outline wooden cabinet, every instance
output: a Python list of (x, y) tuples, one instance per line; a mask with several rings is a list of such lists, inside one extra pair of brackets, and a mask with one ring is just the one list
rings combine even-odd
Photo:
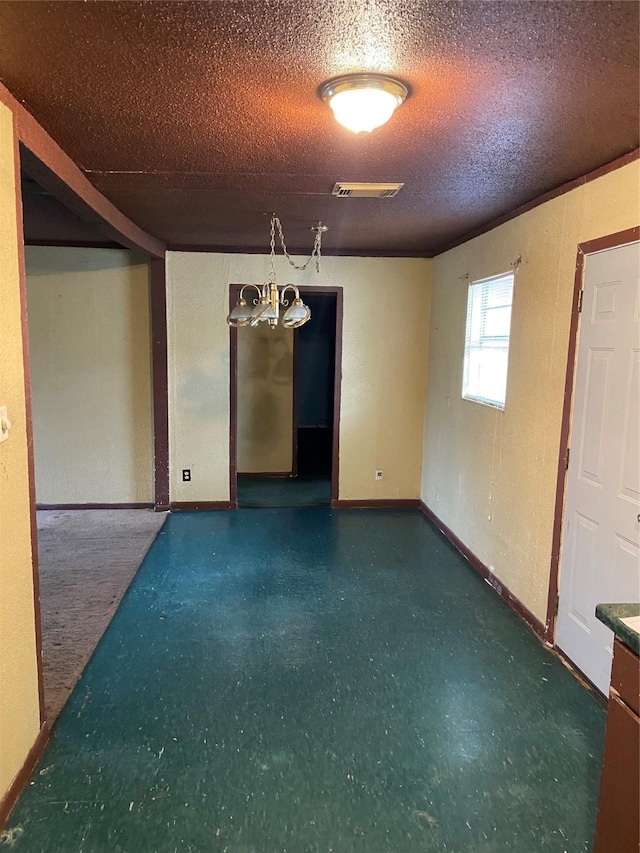
[(594, 853), (637, 853), (640, 849), (640, 719), (638, 715), (640, 690), (640, 662), (638, 656), (616, 639), (614, 646), (614, 654), (609, 701)]

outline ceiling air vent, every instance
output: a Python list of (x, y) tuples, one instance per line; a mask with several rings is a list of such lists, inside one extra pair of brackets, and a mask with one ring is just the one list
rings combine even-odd
[(399, 191), (404, 185), (404, 183), (356, 183), (338, 182), (333, 186), (332, 195), (339, 197), (380, 198), (391, 198), (396, 196)]

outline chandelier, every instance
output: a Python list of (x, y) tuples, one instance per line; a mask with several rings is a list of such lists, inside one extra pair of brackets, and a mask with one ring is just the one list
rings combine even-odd
[[(236, 304), (227, 317), (228, 324), (233, 327), (256, 326), (262, 322), (267, 322), (274, 329), (280, 321), (285, 328), (297, 328), (305, 324), (311, 317), (311, 309), (301, 300), (298, 288), (292, 284), (286, 284), (280, 291), (276, 283), (275, 264), (276, 228), (283, 253), (291, 266), (298, 270), (306, 270), (310, 262), (315, 259), (316, 272), (320, 272), (321, 241), (322, 235), (329, 229), (320, 222), (309, 229), (315, 233), (312, 253), (304, 264), (298, 265), (292, 259), (287, 249), (280, 220), (276, 215), (272, 213), (270, 232), (270, 269), (267, 281), (263, 285), (247, 284), (242, 287)], [(249, 305), (244, 297), (244, 291), (248, 288), (254, 288), (257, 292), (257, 296)], [(284, 297), (290, 289), (294, 294), (291, 302)], [(280, 318), (280, 307), (286, 309)]]

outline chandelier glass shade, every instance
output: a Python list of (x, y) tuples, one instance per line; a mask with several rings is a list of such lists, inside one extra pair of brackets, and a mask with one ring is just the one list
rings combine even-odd
[[(321, 222), (310, 228), (315, 234), (312, 254), (302, 266), (294, 263), (286, 247), (280, 219), (273, 214), (271, 218), (270, 247), (270, 270), (268, 279), (263, 285), (247, 284), (241, 288), (237, 302), (227, 317), (227, 323), (233, 327), (256, 326), (262, 322), (267, 322), (272, 328), (280, 324), (286, 328), (295, 329), (305, 324), (311, 318), (311, 310), (302, 300), (298, 287), (292, 284), (287, 284), (280, 290), (276, 284), (275, 267), (275, 234), (277, 229), (284, 255), (294, 269), (305, 270), (314, 257), (316, 262), (316, 269), (319, 273), (322, 234), (329, 230)], [(256, 296), (249, 304), (244, 295), (248, 287), (256, 291)], [(294, 297), (290, 300), (286, 297), (288, 291), (292, 291)]]
[(355, 133), (368, 133), (387, 122), (395, 110), (408, 97), (408, 89), (406, 85), (395, 78), (379, 74), (354, 74), (334, 78), (328, 81), (321, 87), (320, 96), (331, 108), (337, 121)]
[[(280, 324), (286, 328), (297, 328), (305, 324), (311, 318), (311, 309), (304, 304), (295, 285), (288, 284), (280, 292), (275, 282), (267, 282), (262, 286), (251, 284), (244, 285), (241, 289), (238, 301), (228, 316), (227, 321), (229, 325), (235, 327), (256, 326), (261, 322), (268, 322), (272, 327)], [(248, 288), (256, 289), (257, 297), (253, 300), (253, 304), (249, 304), (244, 297), (244, 291)], [(288, 290), (292, 290), (295, 296), (291, 302), (285, 298), (285, 294)], [(281, 316), (280, 311), (281, 307), (285, 309)]]

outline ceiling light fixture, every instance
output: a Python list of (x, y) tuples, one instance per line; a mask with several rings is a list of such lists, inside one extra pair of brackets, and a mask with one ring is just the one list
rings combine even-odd
[[(329, 228), (320, 222), (309, 229), (315, 233), (312, 253), (304, 264), (298, 265), (293, 261), (287, 249), (280, 220), (276, 215), (272, 213), (270, 233), (270, 269), (267, 281), (263, 285), (247, 284), (241, 288), (237, 303), (227, 317), (228, 324), (233, 327), (256, 326), (261, 322), (268, 322), (273, 329), (278, 325), (280, 318), (280, 306), (286, 308), (282, 318), (282, 325), (286, 328), (297, 328), (305, 324), (311, 317), (311, 309), (301, 300), (298, 288), (292, 284), (287, 284), (279, 291), (276, 283), (275, 266), (275, 235), (277, 230), (283, 253), (291, 266), (298, 270), (305, 270), (315, 257), (316, 272), (320, 272), (321, 242), (322, 236)], [(258, 295), (250, 306), (244, 298), (245, 288), (254, 288)], [(292, 290), (295, 296), (291, 302), (284, 297), (288, 290)]]
[(355, 133), (367, 133), (384, 124), (390, 119), (395, 109), (407, 98), (409, 91), (406, 85), (393, 77), (379, 74), (365, 73), (336, 77), (323, 84), (320, 90), (320, 96), (331, 108), (337, 121)]

